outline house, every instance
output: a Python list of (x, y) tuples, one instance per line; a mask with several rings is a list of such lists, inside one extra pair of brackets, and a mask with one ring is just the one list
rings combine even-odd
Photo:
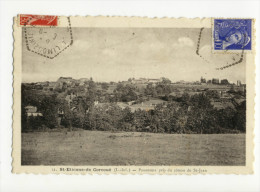
[(26, 106), (25, 108), (27, 116), (30, 117), (31, 116), (35, 117), (39, 116), (43, 116), (42, 113), (38, 112), (37, 111), (37, 107), (33, 106)]
[(150, 83), (155, 84), (163, 81), (161, 80), (163, 79), (150, 79), (144, 78), (141, 78), (137, 79), (131, 79), (131, 83), (134, 84), (146, 84)]
[(64, 82), (68, 83), (72, 81), (73, 80), (72, 77), (61, 77), (56, 81), (60, 82)]
[(230, 84), (229, 83), (227, 79), (222, 79), (221, 82), (221, 84), (226, 85)]
[(161, 79), (148, 79), (148, 83), (153, 83), (154, 84), (158, 83), (162, 81)]
[(78, 81), (80, 86), (86, 85), (87, 82), (91, 80), (87, 78), (80, 78)]
[(219, 79), (215, 78), (212, 79), (212, 84), (219, 84)]
[(88, 78), (79, 78), (81, 79), (77, 79), (81, 82), (86, 82), (91, 80)]
[(142, 84), (147, 83), (147, 79), (143, 78), (139, 78), (141, 79), (135, 79), (131, 81), (133, 84)]
[(73, 86), (74, 88), (76, 80), (71, 77), (61, 77), (57, 80), (56, 84), (56, 88), (61, 88), (65, 85)]

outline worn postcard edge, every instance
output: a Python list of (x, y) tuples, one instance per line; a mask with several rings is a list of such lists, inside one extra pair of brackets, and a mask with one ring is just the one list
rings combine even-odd
[[(210, 174), (254, 174), (254, 135), (255, 93), (255, 51), (251, 54), (247, 54), (246, 80), (247, 88), (247, 110), (246, 114), (247, 118), (246, 145), (246, 166), (66, 166), (21, 166), (21, 129), (20, 125), (21, 119), (20, 115), (21, 111), (20, 107), (21, 101), (21, 74), (22, 56), (21, 52), (22, 48), (22, 27), (17, 26), (17, 21), (18, 17), (15, 17), (13, 27), (14, 48), (13, 55), (13, 124), (12, 153), (12, 173), (41, 174), (145, 174), (174, 175), (178, 174), (185, 175), (192, 175), (201, 174), (205, 175)], [(133, 17), (109, 17), (101, 16), (93, 17), (89, 16), (85, 17), (81, 16), (68, 17), (71, 19), (72, 27), (144, 27), (168, 27), (183, 28), (189, 26), (189, 28), (212, 27), (212, 18), (155, 18)], [(58, 27), (62, 27), (64, 24), (65, 17), (59, 16)], [(253, 37), (254, 39), (252, 45), (254, 51), (255, 44), (255, 25), (253, 25)], [(174, 169), (184, 169), (186, 172), (174, 172)], [(193, 169), (202, 170), (196, 173), (188, 171)], [(71, 169), (71, 171), (60, 171), (67, 168)], [(140, 169), (144, 169), (148, 171), (137, 171)], [(172, 170), (171, 172), (167, 172), (167, 170)], [(94, 167), (98, 171), (94, 171)], [(116, 169), (120, 171), (115, 171)]]

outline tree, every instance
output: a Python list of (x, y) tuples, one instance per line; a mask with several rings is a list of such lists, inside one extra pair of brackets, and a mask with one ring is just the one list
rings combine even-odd
[(132, 122), (134, 118), (133, 113), (132, 113), (130, 108), (129, 107), (125, 107), (127, 108), (123, 109), (122, 114), (122, 121), (124, 122), (131, 123)]
[(196, 94), (192, 96), (191, 97), (190, 99), (191, 105), (195, 107), (196, 108), (209, 109), (213, 109), (213, 105), (211, 103), (210, 99), (206, 94), (202, 93), (198, 94)]
[(138, 98), (136, 93), (136, 89), (133, 85), (129, 85), (129, 84), (124, 86), (122, 83), (120, 83), (116, 86), (118, 87), (114, 90), (114, 92), (116, 95), (117, 102), (118, 101), (128, 102), (131, 101), (136, 100)]
[(168, 78), (162, 77), (162, 83), (165, 84), (171, 84), (171, 82)]
[(187, 128), (193, 132), (202, 134), (205, 133), (214, 133), (214, 129), (216, 126), (217, 125), (213, 115), (211, 113), (212, 111), (205, 110), (202, 108), (196, 108), (198, 109), (193, 108), (195, 109), (191, 112), (190, 113), (187, 120)]
[(205, 93), (206, 96), (213, 99), (220, 99), (220, 95), (219, 95), (218, 91), (214, 90), (207, 90)]
[(188, 115), (187, 124), (188, 128), (193, 132), (200, 133), (212, 133), (215, 131), (214, 129), (218, 128), (216, 111), (213, 107), (210, 102), (210, 98), (204, 94), (203, 93), (201, 94), (197, 94), (191, 97), (190, 101), (191, 101), (192, 106), (191, 110)]
[(152, 121), (153, 125), (152, 127), (156, 129), (154, 132), (161, 132), (161, 133), (165, 132), (170, 133), (171, 131), (171, 117), (170, 110), (167, 105), (166, 109), (165, 107), (164, 109), (162, 105), (160, 105), (156, 107), (154, 112), (154, 116)]
[(103, 90), (107, 90), (109, 87), (108, 83), (105, 83), (105, 82), (101, 84), (101, 86)]
[(228, 107), (224, 109), (222, 109), (217, 111), (218, 115), (217, 113), (218, 119), (218, 123), (221, 128), (230, 129), (234, 129), (236, 127), (235, 123), (235, 119), (234, 119), (236, 112), (233, 108), (229, 107)]
[(21, 110), (21, 120), (22, 132), (26, 131), (28, 129), (27, 122), (27, 115), (25, 107), (22, 101)]
[(171, 88), (170, 84), (166, 83), (164, 81), (156, 85), (155, 89), (156, 89), (158, 95), (164, 95), (162, 94), (166, 95), (170, 94), (172, 91), (171, 92)]
[(89, 85), (87, 89), (86, 98), (86, 105), (88, 110), (91, 106), (93, 106), (95, 99), (96, 101), (97, 95), (97, 90), (96, 86), (97, 87), (94, 81), (91, 80), (87, 83), (89, 83)]
[(26, 95), (25, 90), (26, 88), (24, 84), (22, 84), (21, 89), (21, 122), (22, 130), (23, 132), (27, 130), (28, 126), (27, 128), (27, 115), (25, 107), (27, 103), (26, 99)]
[(246, 132), (246, 101), (243, 102), (239, 105), (236, 107), (236, 113), (234, 117), (235, 126), (237, 130), (244, 132)]
[(190, 97), (188, 93), (186, 92), (185, 91), (180, 99), (183, 104), (190, 105), (189, 100), (190, 102)]
[(148, 83), (146, 86), (145, 90), (145, 94), (148, 95), (152, 95), (153, 93), (154, 88), (152, 83)]
[(120, 128), (125, 131), (135, 131), (134, 126), (132, 126), (133, 120), (134, 120), (134, 116), (129, 107), (126, 107), (126, 108), (122, 110), (122, 116), (120, 121), (119, 128)]
[(96, 106), (94, 108), (94, 106), (89, 109), (85, 117), (84, 126), (85, 129), (94, 130), (107, 131), (111, 131), (120, 130), (121, 128), (120, 124), (122, 119), (122, 112), (121, 108), (114, 104), (104, 104), (106, 105)]
[(38, 130), (42, 127), (43, 123), (42, 117), (40, 116), (30, 116), (28, 119), (29, 128), (33, 130)]
[(44, 118), (44, 122), (47, 127), (52, 128), (56, 127), (58, 124), (57, 120), (58, 114), (58, 103), (57, 96), (55, 95), (50, 95), (52, 96), (47, 96), (42, 100), (40, 104), (39, 109), (42, 113)]
[(145, 131), (145, 129), (148, 125), (149, 126), (147, 119), (148, 121), (148, 113), (146, 111), (139, 109), (135, 111), (134, 114), (133, 125), (136, 131)]

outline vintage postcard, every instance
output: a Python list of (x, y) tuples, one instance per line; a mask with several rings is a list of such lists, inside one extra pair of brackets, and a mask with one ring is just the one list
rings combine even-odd
[(255, 67), (254, 56), (255, 50), (254, 19), (250, 18), (150, 18), (128, 17), (75, 17), (32, 15), (20, 15), (14, 18), (13, 32), (14, 40), (14, 52), (13, 137), (12, 156), (13, 173), (56, 174), (253, 174), (254, 127)]

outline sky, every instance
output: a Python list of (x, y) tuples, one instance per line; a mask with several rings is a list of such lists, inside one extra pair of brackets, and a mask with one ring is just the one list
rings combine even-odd
[[(200, 28), (189, 28), (72, 28), (73, 40), (73, 44), (67, 49), (53, 59), (49, 59), (27, 50), (25, 41), (23, 37), (22, 62), (22, 82), (56, 81), (60, 77), (71, 77), (76, 79), (92, 77), (94, 81), (122, 81), (131, 78), (157, 78), (164, 77), (168, 78), (173, 82), (182, 80), (187, 81), (198, 81), (202, 76), (207, 79), (217, 78), (222, 79), (227, 79), (235, 84), (238, 79), (245, 83), (245, 61), (224, 70), (216, 70), (216, 68), (221, 67), (234, 62), (240, 58), (240, 54), (212, 54), (211, 51), (211, 29), (204, 29), (201, 36), (199, 51), (203, 58), (199, 57), (196, 53)], [(51, 27), (44, 30), (53, 30)]]

